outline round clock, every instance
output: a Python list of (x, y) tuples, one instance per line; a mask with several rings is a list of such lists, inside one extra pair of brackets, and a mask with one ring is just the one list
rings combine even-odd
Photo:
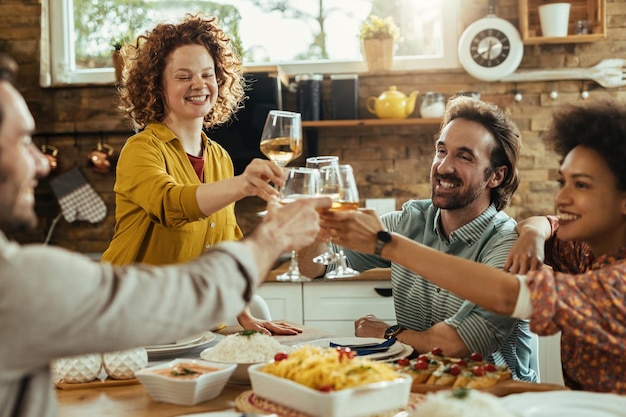
[(503, 78), (511, 74), (518, 68), (523, 56), (523, 44), (518, 31), (511, 23), (490, 13), (484, 18), (473, 23), (462, 33), (458, 46), (458, 53), (461, 64), (466, 71), (475, 78), (485, 81), (495, 81)]

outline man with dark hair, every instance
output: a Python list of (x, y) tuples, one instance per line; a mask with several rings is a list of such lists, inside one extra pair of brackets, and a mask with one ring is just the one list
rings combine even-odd
[(34, 121), (22, 96), (11, 83), (15, 68), (14, 61), (0, 54), (0, 341), (0, 417), (39, 417), (56, 415), (54, 394), (48, 362), (56, 358), (81, 354), (112, 351), (167, 342), (206, 330), (241, 312), (279, 255), (287, 250), (311, 244), (319, 229), (316, 208), (330, 207), (329, 199), (309, 199), (282, 206), (270, 201), (268, 214), (250, 236), (238, 242), (226, 243), (188, 263), (162, 267), (140, 266), (113, 267), (109, 264), (91, 262), (89, 258), (58, 248), (36, 245), (21, 246), (8, 240), (5, 233), (31, 228), (37, 223), (34, 207), (34, 190), (38, 179), (48, 173), (48, 162), (31, 141)]
[[(427, 352), (438, 346), (446, 355), (462, 357), (476, 351), (499, 364), (507, 364), (517, 379), (534, 381), (538, 378), (531, 362), (533, 340), (526, 322), (494, 314), (434, 285), (413, 272), (379, 256), (383, 246), (391, 240), (392, 231), (439, 250), (501, 269), (512, 246), (516, 240), (515, 221), (500, 210), (507, 206), (519, 183), (517, 167), (521, 143), (517, 126), (500, 108), (490, 103), (465, 97), (459, 97), (449, 102), (443, 119), (441, 133), (435, 144), (435, 154), (431, 169), (431, 199), (407, 201), (401, 210), (383, 215), (381, 219), (386, 229), (380, 232), (376, 255), (344, 250), (351, 267), (360, 270), (390, 266), (397, 325), (392, 326), (370, 314), (355, 321), (355, 335), (365, 337), (397, 337), (401, 342), (411, 345), (418, 352)], [(333, 241), (341, 246), (341, 235), (356, 232), (347, 228), (351, 212), (333, 213), (322, 213), (322, 226), (339, 216), (344, 222), (335, 221)], [(299, 257), (301, 270), (308, 276), (321, 276), (325, 268), (310, 261), (323, 248), (317, 244), (309, 248)]]

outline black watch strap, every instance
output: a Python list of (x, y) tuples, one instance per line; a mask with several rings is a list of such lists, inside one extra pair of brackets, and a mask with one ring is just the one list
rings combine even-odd
[(392, 240), (392, 235), (386, 230), (382, 230), (377, 233), (377, 241), (374, 253), (375, 254), (381, 257), (381, 253), (384, 246)]
[(405, 328), (399, 325), (394, 325), (389, 327), (388, 327), (385, 332), (384, 337), (386, 339), (390, 339), (393, 337), (395, 337), (405, 330)]

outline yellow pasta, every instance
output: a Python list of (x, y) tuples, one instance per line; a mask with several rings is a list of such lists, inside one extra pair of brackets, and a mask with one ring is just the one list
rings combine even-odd
[(298, 349), (289, 353), (287, 359), (271, 362), (263, 367), (262, 371), (284, 378), (288, 379), (316, 390), (327, 391), (334, 391), (384, 381), (388, 381), (403, 377), (388, 364), (373, 361), (369, 359), (360, 357), (351, 357), (350, 353), (332, 348), (325, 348), (305, 345)]

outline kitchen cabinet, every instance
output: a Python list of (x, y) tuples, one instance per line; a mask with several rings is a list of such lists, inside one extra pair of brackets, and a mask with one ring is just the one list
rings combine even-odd
[[(567, 0), (571, 5), (569, 20), (568, 36), (562, 37), (542, 37), (541, 33), (538, 6), (546, 4), (545, 0), (519, 0), (519, 23), (521, 35), (524, 44), (528, 45), (539, 44), (553, 44), (594, 42), (602, 39), (606, 37), (607, 30), (606, 13), (606, 0)], [(589, 32), (586, 34), (576, 34), (575, 26), (577, 21), (589, 21)]]
[(326, 330), (339, 336), (354, 336), (354, 320), (366, 314), (373, 314), (391, 324), (395, 324), (395, 315), (391, 293), (391, 280), (361, 280), (347, 279), (342, 281), (332, 280), (325, 280), (300, 283), (278, 282), (267, 282), (262, 285), (257, 293), (264, 298), (268, 305), (273, 320), (284, 320)]

